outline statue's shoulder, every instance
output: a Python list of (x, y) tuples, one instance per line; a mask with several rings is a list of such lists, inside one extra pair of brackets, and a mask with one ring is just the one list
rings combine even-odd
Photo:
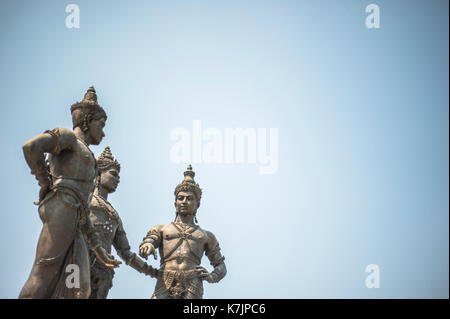
[(218, 241), (215, 235), (210, 231), (206, 231), (207, 237), (207, 238), (211, 244), (217, 245), (218, 243)]
[(64, 148), (76, 145), (77, 141), (77, 138), (75, 134), (72, 130), (65, 128), (56, 128), (52, 130), (51, 131), (53, 136), (57, 136), (59, 140), (59, 142), (63, 147)]
[(167, 225), (163, 225), (159, 224), (157, 225), (152, 227), (149, 232), (158, 233), (162, 232), (164, 228)]
[(215, 236), (212, 232), (202, 228), (199, 225), (197, 229), (197, 230), (201, 231), (204, 235), (207, 241), (208, 240), (216, 241), (216, 237)]
[(72, 137), (76, 138), (75, 133), (71, 130), (63, 127), (60, 127), (53, 129), (58, 131), (60, 135), (69, 136), (74, 136)]
[(64, 138), (76, 140), (76, 136), (74, 132), (72, 130), (65, 128), (59, 127), (54, 129), (50, 131), (54, 133), (57, 135), (62, 138)]
[(167, 223), (169, 224), (164, 224), (155, 226), (155, 227), (159, 227), (159, 229), (161, 232), (168, 231), (173, 231), (171, 230), (176, 229), (173, 224), (174, 223)]

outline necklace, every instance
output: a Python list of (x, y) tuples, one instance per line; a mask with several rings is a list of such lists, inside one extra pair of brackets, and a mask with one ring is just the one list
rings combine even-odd
[[(105, 199), (102, 196), (94, 194), (93, 195), (97, 200), (100, 205), (108, 214), (109, 215), (113, 217), (117, 217), (118, 213), (117, 212), (111, 204)], [(105, 203), (108, 203), (111, 209), (109, 209)]]
[(194, 232), (198, 227), (197, 225), (192, 226), (188, 224), (183, 223), (178, 221), (176, 221), (172, 223), (174, 224), (174, 225), (182, 236), (183, 237), (185, 237)]

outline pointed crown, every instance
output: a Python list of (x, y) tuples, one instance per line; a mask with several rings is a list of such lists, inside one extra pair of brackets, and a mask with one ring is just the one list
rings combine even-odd
[(72, 113), (76, 110), (81, 108), (87, 111), (91, 111), (94, 113), (102, 113), (102, 114), (106, 119), (106, 114), (103, 108), (99, 105), (97, 101), (97, 97), (95, 89), (93, 86), (90, 86), (85, 95), (82, 101), (74, 103), (71, 107), (71, 113)]
[(184, 179), (180, 184), (176, 186), (174, 194), (175, 196), (176, 197), (180, 191), (185, 191), (194, 193), (198, 201), (200, 201), (202, 194), (202, 190), (199, 185), (200, 184), (196, 183), (194, 179), (195, 173), (196, 172), (192, 171), (192, 166), (189, 164), (186, 171), (184, 173)]
[(106, 146), (104, 150), (97, 160), (97, 165), (99, 172), (102, 172), (110, 168), (110, 167), (114, 167), (115, 168), (120, 172), (120, 165), (117, 160), (115, 160), (112, 154), (109, 146)]

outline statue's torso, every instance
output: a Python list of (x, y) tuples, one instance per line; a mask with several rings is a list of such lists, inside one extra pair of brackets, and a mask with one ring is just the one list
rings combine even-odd
[(96, 175), (96, 161), (94, 156), (86, 144), (77, 139), (76, 142), (72, 148), (63, 150), (57, 156), (49, 154), (50, 172), (52, 176), (54, 186), (66, 186), (74, 189), (79, 192), (83, 199), (87, 201), (94, 188), (94, 183)]
[(110, 203), (99, 196), (95, 195), (92, 198), (90, 208), (90, 218), (94, 226), (96, 231), (99, 235), (102, 247), (110, 253), (119, 224), (119, 219), (117, 213)]
[(162, 229), (162, 244), (159, 249), (162, 263), (161, 268), (168, 270), (188, 270), (193, 269), (200, 264), (205, 248), (207, 236), (204, 230), (197, 226), (193, 227), (189, 226), (184, 229), (177, 223), (166, 224)]

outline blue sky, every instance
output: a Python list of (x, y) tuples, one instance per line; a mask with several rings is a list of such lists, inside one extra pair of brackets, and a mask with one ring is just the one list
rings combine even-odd
[[(36, 135), (54, 127), (72, 128), (69, 106), (82, 98), (90, 84), (95, 86), (99, 102), (109, 115), (102, 144), (91, 148), (98, 156), (107, 144), (122, 166), (120, 187), (109, 199), (121, 216), (134, 252), (150, 227), (174, 220), (173, 191), (187, 165), (172, 162), (169, 155), (174, 143), (169, 136), (176, 127), (193, 131), (193, 121), (201, 120), (203, 127), (223, 131), (227, 128), (278, 128), (278, 170), (273, 174), (261, 175), (255, 163), (197, 163), (192, 165), (204, 193), (198, 216), (200, 226), (216, 234), (226, 258), (228, 274), (219, 284), (205, 284), (205, 298), (449, 298), (449, 216), (448, 1), (256, 1), (39, 1), (0, 1), (0, 111), (1, 179), (2, 218), (1, 247), (6, 257), (0, 267), (0, 298), (16, 298), (30, 272), (42, 223), (32, 202), (37, 199), (39, 188), (22, 155), (21, 144)], [(123, 264), (116, 272), (109, 298), (150, 298), (156, 281), (141, 275)], [(372, 2), (380, 7), (380, 29), (365, 28), (365, 7)], [(67, 29), (65, 7), (72, 2), (80, 7), (80, 29)], [(376, 263), (380, 269), (380, 289), (367, 289), (365, 267)], [(211, 270), (205, 256), (202, 264)]]

